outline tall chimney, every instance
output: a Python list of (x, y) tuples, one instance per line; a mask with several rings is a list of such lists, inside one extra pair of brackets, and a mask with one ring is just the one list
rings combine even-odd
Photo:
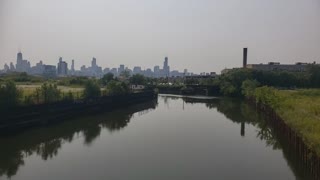
[(247, 66), (247, 58), (248, 48), (244, 48), (243, 51), (243, 68), (246, 68)]

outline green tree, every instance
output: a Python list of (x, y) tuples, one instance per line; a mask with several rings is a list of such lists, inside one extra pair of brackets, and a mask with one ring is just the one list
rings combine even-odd
[(239, 90), (230, 82), (226, 81), (227, 82), (222, 82), (220, 85), (220, 91), (221, 91), (223, 95), (228, 96), (237, 96), (237, 94)]
[(251, 70), (245, 69), (234, 69), (228, 73), (221, 76), (219, 78), (217, 81), (219, 82), (220, 86), (221, 93), (227, 96), (241, 96), (241, 90), (242, 82), (246, 80), (247, 79), (252, 79), (253, 75)]
[(72, 92), (70, 91), (68, 92), (65, 94), (64, 93), (63, 100), (66, 101), (73, 101), (74, 100), (74, 96)]
[(277, 97), (278, 92), (275, 88), (266, 86), (264, 86), (255, 89), (254, 96), (256, 100), (256, 102), (268, 105), (275, 109), (278, 108), (279, 102), (281, 102), (282, 97), (278, 96)]
[(19, 74), (15, 79), (16, 82), (25, 82), (30, 81), (30, 78), (26, 72), (23, 72)]
[(109, 82), (107, 86), (107, 90), (108, 94), (113, 95), (119, 95), (128, 93), (130, 91), (128, 86), (127, 84), (123, 82), (120, 82), (113, 80)]
[(108, 73), (104, 75), (101, 79), (101, 84), (105, 86), (106, 85), (112, 80), (114, 79), (114, 74), (110, 73)]
[(144, 76), (140, 74), (136, 74), (132, 76), (132, 78), (131, 76), (129, 80), (130, 84), (139, 85), (144, 85), (146, 84), (146, 80), (145, 76)]
[(318, 65), (311, 65), (308, 67), (308, 71), (310, 78), (310, 86), (313, 87), (319, 88), (320, 86), (320, 66)]
[(0, 106), (3, 107), (10, 107), (17, 106), (19, 103), (19, 99), (20, 99), (22, 95), (22, 91), (17, 88), (15, 83), (12, 81), (8, 81), (1, 85), (0, 86)]
[(248, 79), (244, 81), (243, 80), (241, 88), (242, 92), (242, 94), (246, 97), (252, 97), (254, 94), (255, 90), (260, 84), (259, 82), (255, 80), (250, 80)]
[(41, 101), (44, 103), (50, 103), (59, 101), (61, 97), (61, 92), (58, 88), (56, 84), (49, 84), (45, 83), (39, 88), (37, 88), (33, 96), (35, 97), (38, 103)]
[(100, 86), (99, 85), (96, 81), (90, 80), (86, 82), (84, 92), (83, 94), (84, 98), (92, 98), (99, 97), (101, 94)]

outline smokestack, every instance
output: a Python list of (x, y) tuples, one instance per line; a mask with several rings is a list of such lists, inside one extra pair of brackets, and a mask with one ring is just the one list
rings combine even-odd
[(247, 66), (247, 56), (248, 48), (244, 48), (243, 51), (243, 68), (246, 68)]

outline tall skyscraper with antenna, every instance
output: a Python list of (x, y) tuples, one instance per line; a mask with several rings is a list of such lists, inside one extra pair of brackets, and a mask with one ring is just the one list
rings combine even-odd
[(164, 60), (163, 68), (164, 76), (169, 77), (170, 75), (170, 66), (168, 64), (168, 57), (165, 57), (165, 62)]
[(72, 61), (71, 68), (71, 72), (74, 73), (75, 72), (74, 61), (73, 59)]

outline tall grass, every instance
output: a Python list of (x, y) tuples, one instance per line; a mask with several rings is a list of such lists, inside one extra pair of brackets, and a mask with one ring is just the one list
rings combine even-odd
[(255, 90), (255, 96), (256, 100), (272, 107), (277, 113), (285, 122), (289, 126), (301, 136), (303, 140), (309, 148), (314, 150), (320, 157), (320, 89), (306, 89), (290, 91), (291, 90), (277, 90), (272, 88), (266, 87), (262, 87)]
[[(83, 93), (84, 89), (83, 87), (72, 87), (62, 86), (58, 86), (58, 88), (61, 92), (62, 98), (65, 96), (69, 96), (70, 94), (71, 93), (75, 100), (76, 99), (80, 99), (83, 97)], [(42, 84), (38, 84), (40, 85), (17, 85), (17, 86), (21, 91), (22, 93), (21, 100), (19, 101), (24, 102), (26, 98), (31, 97), (31, 98), (33, 97), (35, 93), (37, 88), (40, 88)]]

